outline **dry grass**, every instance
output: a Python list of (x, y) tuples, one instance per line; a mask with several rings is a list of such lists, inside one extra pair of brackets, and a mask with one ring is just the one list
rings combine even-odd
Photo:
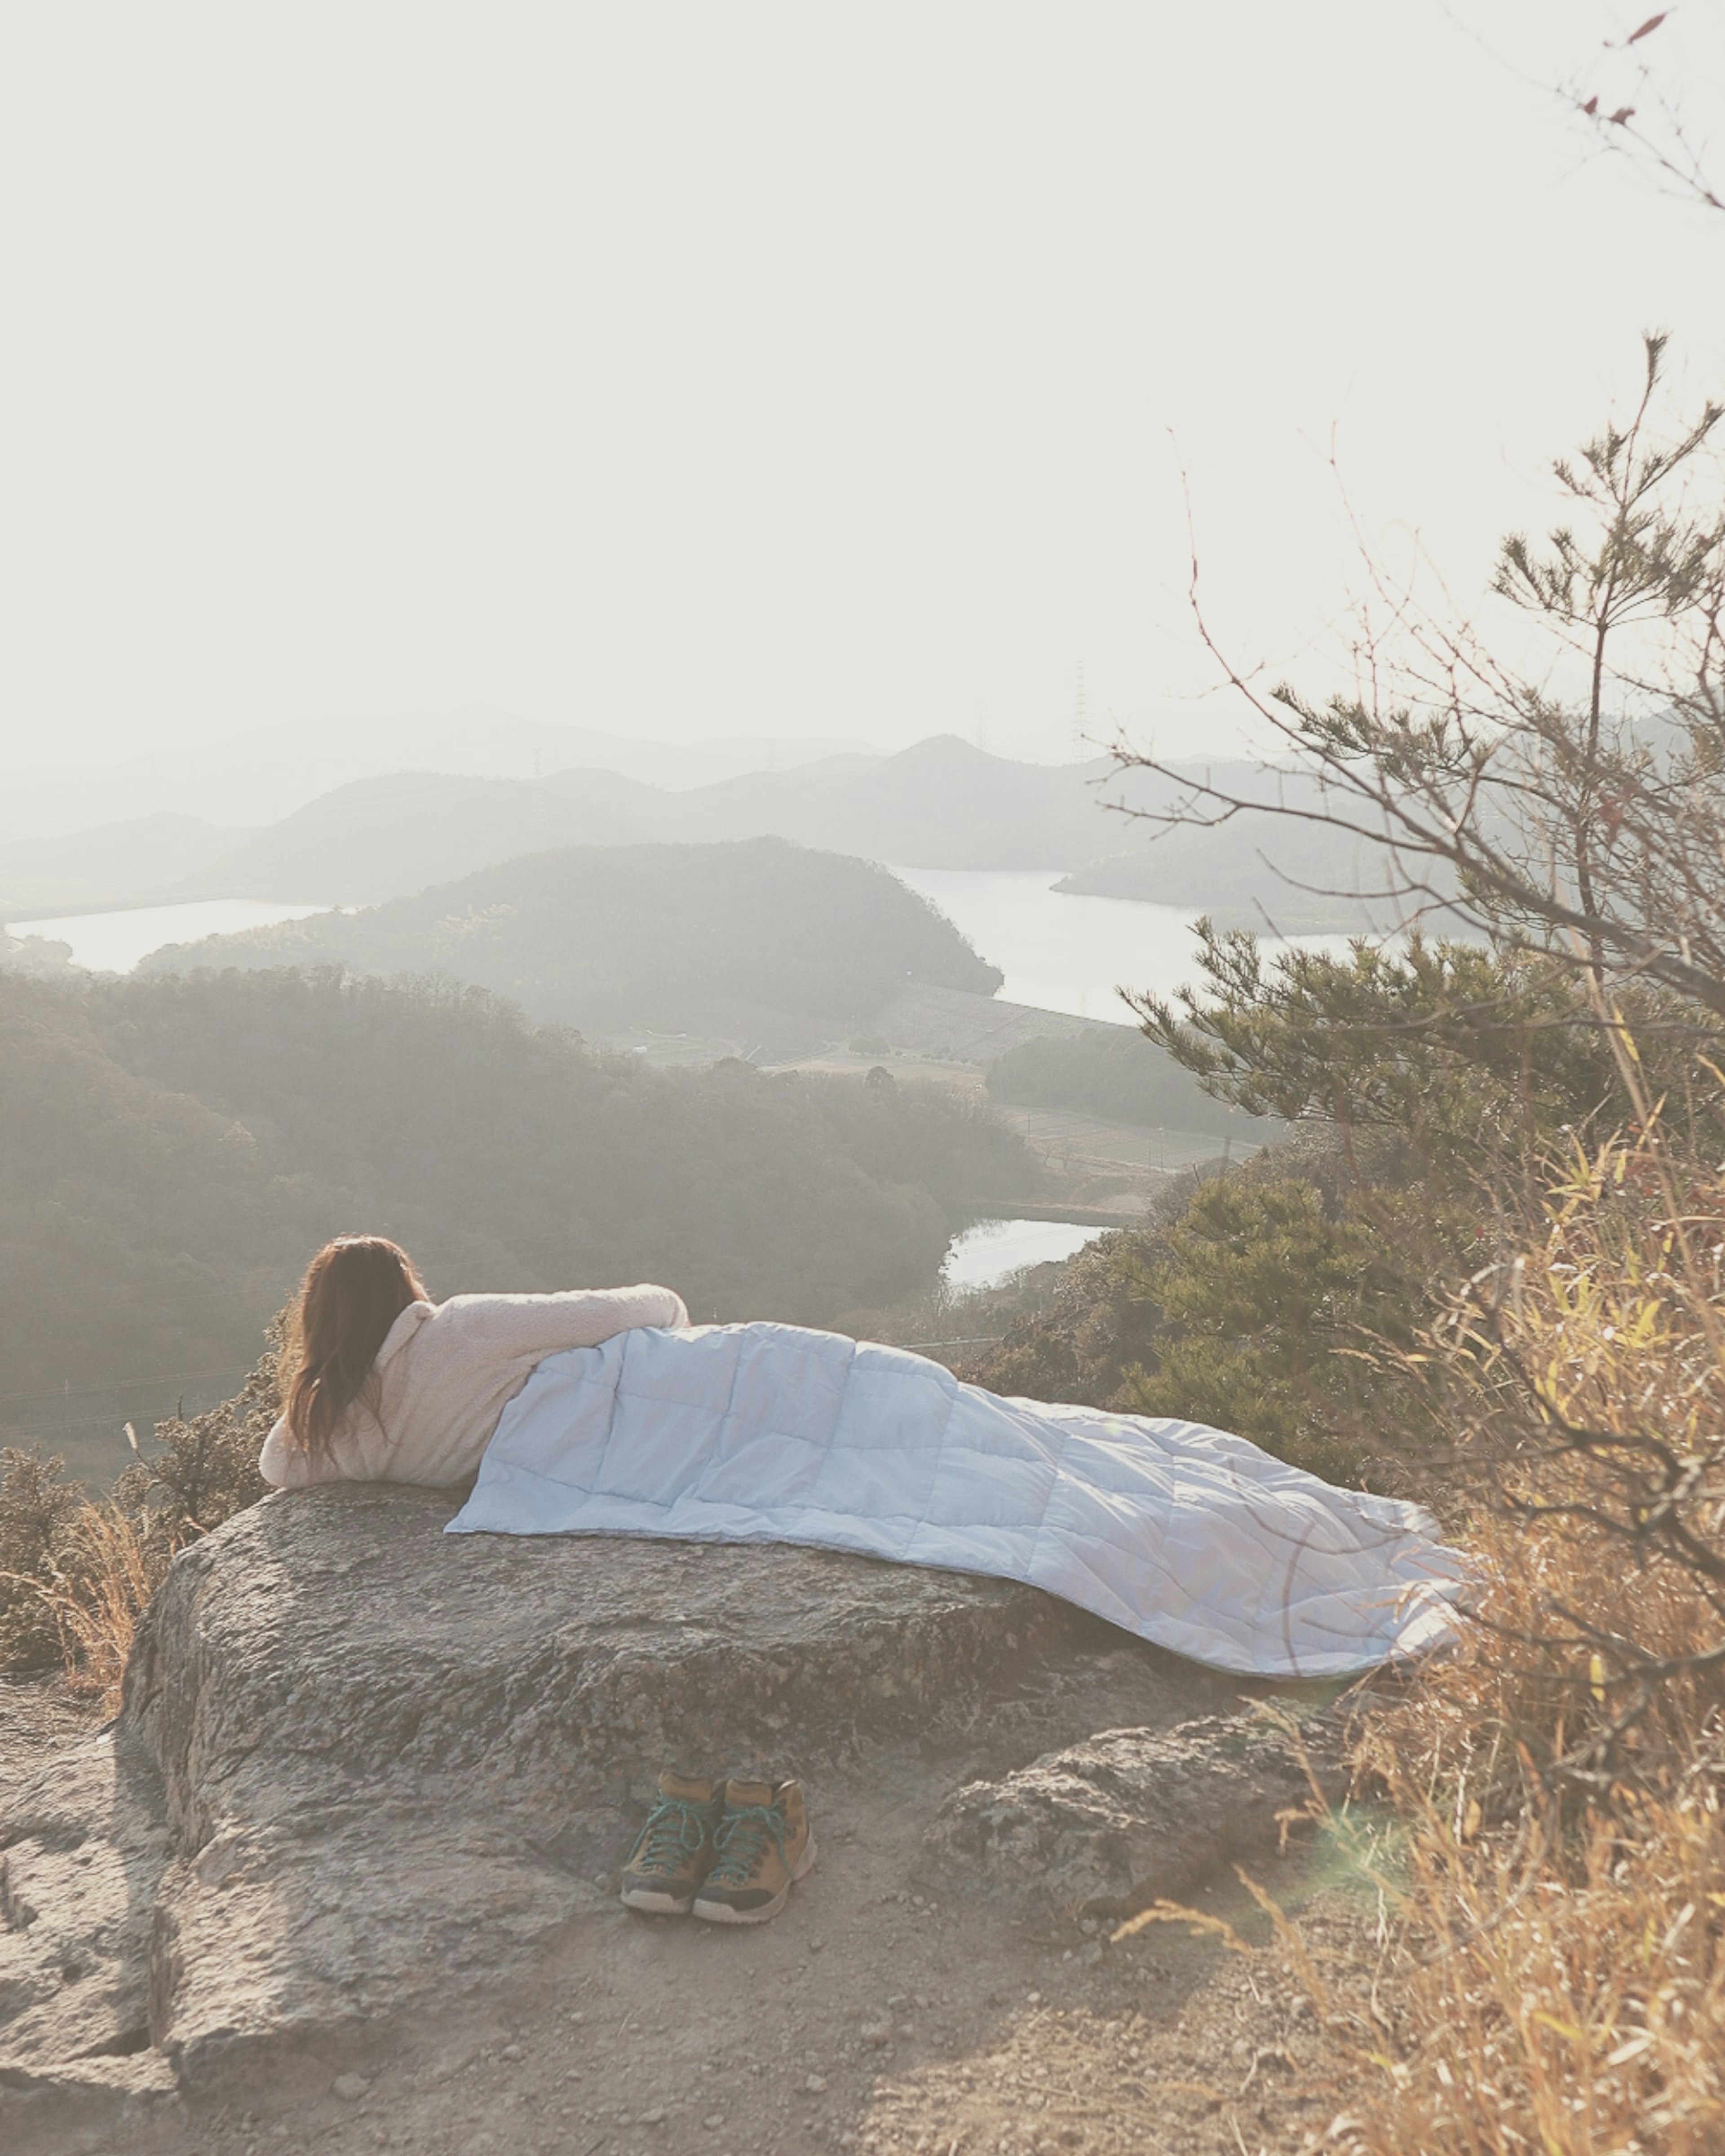
[(158, 1449), (145, 1459), (129, 1424), (126, 1430), (137, 1459), (106, 1497), (97, 1499), (64, 1477), (63, 1462), (14, 1449), (0, 1452), (0, 1670), (38, 1671), (59, 1661), (71, 1686), (117, 1708), (126, 1665), (140, 1617), (179, 1549), (263, 1494), (257, 1455), (280, 1403), (284, 1327), (280, 1319), (271, 1329), (268, 1350), (236, 1397), (190, 1420), (174, 1418), (156, 1429)]
[[(1357, 2056), (1358, 2097), (1340, 2144), (1377, 2156), (1466, 2151), (1469, 2156), (1578, 2156), (1644, 2150), (1691, 2156), (1725, 2148), (1725, 1823), (1720, 1801), (1721, 1752), (1703, 1727), (1681, 1757), (1677, 1747), (1575, 1812), (1541, 1773), (1532, 1745), (1563, 1754), (1566, 1686), (1538, 1687), (1524, 1664), (1508, 1666), (1484, 1633), (1448, 1665), (1429, 1673), (1399, 1704), (1362, 1717), (1359, 1758), (1388, 1793), (1401, 1831), (1370, 1864), (1399, 1920), (1378, 1992), (1387, 2013), (1381, 2039)], [(1574, 1599), (1606, 1584), (1620, 1600), (1624, 1583), (1579, 1578), (1563, 1547), (1544, 1536), (1491, 1585), (1484, 1614), (1502, 1621), (1527, 1614), (1544, 1592)]]
[(42, 1578), (8, 1574), (16, 1585), (40, 1600), (57, 1629), (66, 1678), (74, 1691), (99, 1697), (106, 1712), (118, 1712), (126, 1668), (137, 1624), (177, 1544), (162, 1535), (147, 1515), (140, 1517), (112, 1503), (79, 1503), (60, 1524), (55, 1552)]
[[(1555, 1194), (1543, 1249), (1515, 1268), (1507, 1296), (1450, 1327), (1447, 1375), (1457, 1436), (1474, 1450), (1480, 1502), (1471, 1535), (1484, 1582), (1476, 1620), (1460, 1652), (1429, 1667), (1398, 1699), (1365, 1702), (1356, 1727), (1361, 1781), (1387, 1798), (1395, 1829), (1364, 1856), (1395, 1917), (1373, 2040), (1349, 2047), (1354, 2098), (1327, 2143), (1365, 2156), (1581, 2156), (1725, 2151), (1725, 1672), (1706, 1656), (1725, 1633), (1712, 1564), (1725, 1549), (1725, 1330), (1719, 1280), (1721, 1194), (1716, 1183), (1676, 1178), (1646, 1142), (1582, 1163)], [(1645, 1502), (1646, 1466), (1661, 1450), (1678, 1463), (1684, 1543), (1659, 1532), (1658, 1507)]]

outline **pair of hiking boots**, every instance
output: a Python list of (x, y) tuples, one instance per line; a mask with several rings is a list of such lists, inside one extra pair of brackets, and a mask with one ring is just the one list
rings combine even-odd
[(765, 1922), (778, 1913), (793, 1883), (807, 1876), (816, 1858), (801, 1784), (728, 1779), (718, 1783), (665, 1772), (659, 1779), (659, 1797), (634, 1845), (622, 1875), (621, 1897), (626, 1907), (650, 1914), (693, 1916), (711, 1922), (742, 1924)]

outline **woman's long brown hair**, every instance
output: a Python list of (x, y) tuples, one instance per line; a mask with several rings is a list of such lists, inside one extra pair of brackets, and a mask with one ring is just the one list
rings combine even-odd
[(415, 1301), (429, 1299), (411, 1261), (399, 1245), (381, 1236), (343, 1236), (327, 1244), (312, 1260), (304, 1278), (297, 1310), (298, 1368), (290, 1387), (285, 1413), (288, 1431), (299, 1445), (315, 1458), (324, 1454), (345, 1412), (366, 1389), (379, 1350), (396, 1318)]

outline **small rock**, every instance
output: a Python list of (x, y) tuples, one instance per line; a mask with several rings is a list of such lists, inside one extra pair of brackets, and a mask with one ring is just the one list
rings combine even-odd
[(881, 2021), (864, 2024), (860, 2031), (863, 2041), (876, 2048), (884, 2048), (891, 2042), (892, 2032), (891, 2023)]
[(914, 2038), (916, 2032), (913, 2024), (906, 2022), (900, 2025), (897, 2033), (902, 2040), (910, 2041)]
[(1280, 1815), (1307, 1794), (1308, 1757), (1327, 1781), (1336, 1779), (1334, 1727), (1320, 1721), (1307, 1727), (1303, 1746), (1250, 1717), (1215, 1716), (1194, 1720), (1171, 1730), (1119, 1729), (1045, 1756), (996, 1781), (978, 1780), (950, 1794), (925, 1837), (925, 1853), (943, 1870), (970, 1867), (998, 1895), (1026, 1910), (1091, 1906), (1092, 1914), (1125, 1913), (1156, 1897), (1185, 1898), (1219, 1864), (1277, 1845)]
[(825, 2092), (829, 2086), (827, 2077), (817, 2073), (810, 2073), (804, 2082), (805, 2090), (811, 2094), (819, 2094)]
[(506, 2044), (501, 2049), (500, 2056), (504, 2061), (520, 2061), (524, 2056), (522, 2047), (517, 2043), (511, 2042)]
[(655, 2107), (638, 2115), (637, 2123), (641, 2125), (655, 2126), (664, 2123), (666, 2117), (666, 2112), (664, 2107)]
[(372, 2085), (368, 2078), (356, 2072), (349, 2071), (337, 2076), (331, 2083), (332, 2092), (343, 2101), (357, 2102), (367, 2093)]
[(1025, 2004), (1033, 2006), (1040, 2005), (1041, 2002), (1041, 1993), (1038, 1990), (1031, 1990), (1025, 1994)]
[(725, 2116), (721, 2112), (716, 2112), (707, 2117), (702, 2123), (705, 2130), (714, 2131), (723, 2126)]

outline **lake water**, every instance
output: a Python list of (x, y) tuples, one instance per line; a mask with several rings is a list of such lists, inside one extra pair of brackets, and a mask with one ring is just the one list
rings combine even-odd
[(1010, 1219), (982, 1221), (954, 1238), (942, 1268), (942, 1276), (948, 1287), (959, 1290), (992, 1286), (1023, 1266), (1070, 1258), (1103, 1231), (1096, 1227), (1040, 1220)]
[(1130, 900), (1061, 894), (1052, 889), (1065, 870), (949, 870), (895, 867), (894, 873), (946, 913), (979, 952), (1007, 974), (999, 994), (1006, 1000), (1094, 1019), (1135, 1022), (1117, 992), (1122, 985), (1165, 993), (1194, 976), (1193, 925), (1199, 913)]
[[(1196, 977), (1194, 911), (1109, 897), (1061, 895), (1053, 889), (1062, 870), (950, 870), (898, 868), (894, 872), (947, 915), (981, 954), (1007, 976), (999, 994), (1006, 1000), (1093, 1019), (1134, 1022), (1117, 992), (1121, 984), (1165, 995)], [(297, 919), (326, 908), (313, 901), (296, 905), (227, 898), (16, 923), (14, 935), (37, 935), (68, 942), (76, 963), (96, 970), (126, 973), (161, 946)], [(1345, 937), (1297, 938), (1303, 944), (1341, 949)]]
[(8, 924), (8, 932), (19, 937), (35, 936), (69, 944), (74, 962), (94, 971), (128, 973), (146, 956), (165, 945), (258, 927), (303, 917), (329, 908), (316, 903), (295, 904), (242, 900), (213, 900)]

